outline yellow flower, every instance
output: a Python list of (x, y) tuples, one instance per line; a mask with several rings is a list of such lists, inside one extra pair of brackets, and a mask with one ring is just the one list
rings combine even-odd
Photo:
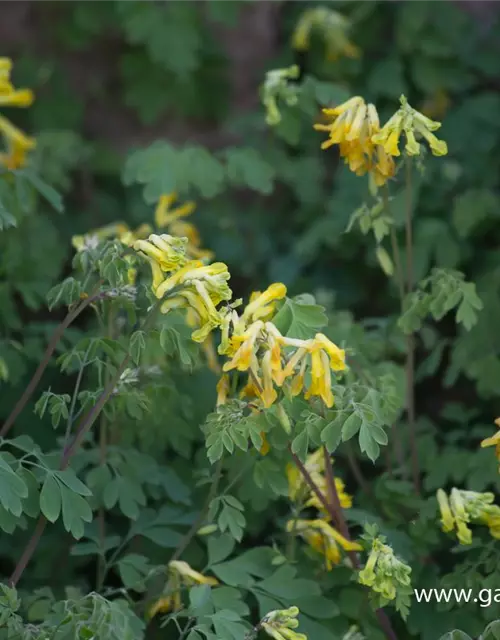
[(168, 580), (163, 595), (149, 608), (148, 615), (151, 619), (158, 613), (165, 613), (169, 611), (177, 611), (182, 608), (181, 591), (182, 587), (190, 587), (197, 584), (204, 584), (212, 586), (220, 584), (215, 578), (205, 576), (195, 570), (187, 563), (183, 561), (171, 561), (168, 566)]
[(481, 447), (486, 447), (495, 446), (495, 454), (500, 463), (500, 418), (498, 418), (494, 421), (497, 426), (499, 430), (492, 436), (485, 439), (481, 443)]
[(355, 45), (350, 42), (348, 35), (350, 27), (350, 21), (343, 15), (329, 8), (323, 7), (317, 7), (315, 8), (306, 10), (302, 15), (297, 24), (292, 36), (292, 47), (300, 51), (304, 51), (309, 49), (312, 32), (316, 30), (320, 32), (326, 45), (326, 55), (327, 59), (332, 61), (336, 60), (341, 56), (356, 58), (360, 56), (360, 51)]
[(379, 132), (372, 136), (372, 142), (383, 147), (386, 153), (393, 156), (399, 156), (399, 138), (403, 132), (406, 138), (405, 152), (410, 156), (420, 155), (420, 145), (415, 136), (417, 134), (428, 142), (433, 155), (440, 156), (447, 154), (447, 146), (445, 142), (438, 139), (432, 132), (440, 128), (442, 124), (432, 120), (411, 107), (403, 95), (400, 99), (401, 106), (397, 111), (382, 128)]
[(185, 249), (186, 241), (184, 238), (175, 238), (167, 234), (157, 235), (152, 233), (147, 240), (137, 240), (132, 247), (141, 254), (148, 257), (155, 261), (163, 272), (167, 273), (184, 266), (186, 263)]
[(251, 295), (250, 303), (246, 307), (242, 315), (243, 321), (252, 322), (259, 319), (262, 320), (267, 320), (274, 313), (276, 301), (283, 299), (286, 295), (287, 290), (285, 285), (281, 283), (273, 283), (262, 293), (258, 292)]
[(0, 153), (0, 162), (10, 170), (14, 170), (20, 168), (25, 165), (27, 153), (35, 147), (36, 143), (35, 139), (27, 136), (20, 130), (16, 127), (8, 120), (0, 115), (0, 132), (4, 138), (7, 146), (7, 153)]
[[(0, 133), (4, 139), (6, 147), (6, 152), (0, 152), (0, 163), (10, 170), (14, 170), (23, 167), (26, 163), (27, 152), (31, 150), (35, 147), (36, 143), (34, 139), (27, 136), (4, 117), (0, 116)], [(34, 99), (33, 91), (27, 89), (15, 89), (10, 80), (10, 74), (12, 67), (12, 61), (8, 58), (0, 57), (0, 106), (27, 107), (31, 105)]]
[(363, 549), (358, 543), (348, 540), (343, 536), (331, 525), (326, 521), (322, 519), (311, 520), (295, 519), (288, 522), (286, 526), (288, 532), (299, 535), (316, 551), (325, 557), (326, 566), (327, 570), (331, 570), (335, 564), (338, 564), (340, 560), (340, 548), (346, 551), (359, 551)]
[(340, 154), (348, 165), (351, 171), (360, 176), (370, 172), (379, 187), (395, 174), (395, 165), (393, 159), (387, 154), (383, 148), (377, 148), (373, 141), (374, 136), (380, 132), (380, 125), (377, 110), (373, 104), (366, 105), (362, 97), (356, 96), (333, 109), (323, 109), (323, 113), (333, 121), (327, 125), (321, 124), (313, 125), (316, 130), (329, 132), (329, 139), (322, 144), (322, 148), (326, 149), (335, 144), (339, 145)]
[(455, 519), (453, 516), (448, 498), (445, 492), (440, 488), (437, 492), (437, 498), (441, 514), (441, 518), (442, 528), (444, 532), (449, 532), (454, 530), (455, 524)]
[(250, 325), (243, 335), (237, 337), (241, 344), (231, 360), (223, 365), (223, 371), (229, 371), (233, 369), (236, 369), (240, 371), (247, 371), (250, 367), (256, 346), (256, 342), (264, 326), (263, 322), (259, 320)]
[(28, 89), (14, 90), (10, 92), (3, 92), (0, 88), (0, 106), (6, 106), (27, 107), (32, 105), (34, 99), (34, 95), (32, 91)]
[(297, 617), (299, 613), (299, 607), (293, 606), (285, 610), (274, 610), (265, 615), (257, 626), (267, 633), (268, 635), (276, 640), (307, 640), (307, 635), (293, 631), (300, 625)]
[(191, 586), (195, 584), (204, 584), (213, 586), (219, 584), (218, 580), (212, 577), (208, 577), (194, 570), (187, 562), (181, 561), (171, 561), (168, 566), (171, 573), (179, 575), (183, 583), (188, 586)]
[(442, 515), (442, 525), (445, 532), (455, 531), (460, 543), (466, 545), (472, 543), (472, 532), (468, 525), (470, 523), (485, 524), (489, 529), (491, 535), (496, 538), (500, 536), (500, 507), (494, 504), (494, 495), (490, 492), (481, 493), (453, 488), (448, 501), (443, 491), (439, 490), (437, 495)]
[(220, 378), (216, 386), (217, 394), (217, 400), (216, 405), (218, 406), (223, 405), (227, 402), (227, 398), (230, 390), (230, 382), (229, 375), (223, 374)]
[(156, 226), (161, 229), (166, 228), (169, 234), (180, 237), (186, 237), (188, 241), (186, 247), (186, 252), (190, 258), (205, 259), (211, 259), (213, 256), (213, 252), (207, 250), (201, 249), (201, 241), (196, 227), (192, 224), (181, 219), (192, 214), (196, 208), (196, 204), (191, 200), (173, 209), (170, 208), (177, 198), (176, 192), (170, 194), (161, 196), (154, 214), (155, 222)]

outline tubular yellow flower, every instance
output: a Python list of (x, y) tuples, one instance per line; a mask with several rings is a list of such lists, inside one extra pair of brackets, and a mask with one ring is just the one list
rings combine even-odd
[(499, 430), (492, 436), (485, 439), (480, 443), (482, 448), (486, 447), (495, 446), (495, 454), (500, 463), (500, 418), (498, 418), (494, 421), (497, 426)]
[(339, 547), (346, 551), (359, 551), (363, 549), (358, 543), (348, 540), (326, 521), (321, 519), (309, 520), (295, 519), (297, 520), (291, 520), (286, 524), (287, 531), (299, 535), (316, 551), (325, 557), (326, 567), (329, 571), (333, 568), (334, 564), (338, 564), (340, 557)]
[(450, 514), (447, 510), (445, 495), (442, 490), (438, 490), (438, 501), (443, 515), (442, 522), (444, 531), (455, 531), (460, 543), (466, 545), (472, 543), (472, 532), (468, 525), (470, 523), (483, 524), (489, 527), (490, 536), (497, 538), (500, 534), (500, 507), (494, 504), (494, 494), (490, 492), (481, 493), (453, 488), (450, 494), (449, 503)]
[(227, 398), (230, 390), (230, 382), (229, 375), (223, 374), (220, 378), (216, 386), (217, 394), (217, 400), (216, 405), (219, 406), (223, 405), (227, 402)]
[(264, 322), (258, 320), (249, 327), (241, 337), (243, 342), (231, 360), (223, 365), (223, 371), (229, 371), (232, 369), (236, 369), (240, 371), (246, 371), (250, 367), (255, 348), (255, 344), (258, 337), (264, 326)]
[(26, 107), (31, 106), (34, 100), (34, 95), (32, 91), (28, 89), (22, 89), (20, 90), (15, 90), (9, 93), (5, 93), (0, 90), (0, 106), (7, 106)]
[(328, 358), (324, 352), (315, 350), (311, 355), (312, 366), (311, 369), (311, 383), (304, 396), (306, 400), (314, 396), (319, 396), (328, 408), (332, 407), (334, 403), (334, 398), (331, 389), (331, 376)]
[(188, 586), (196, 584), (204, 584), (214, 586), (219, 584), (218, 580), (212, 577), (208, 577), (194, 570), (187, 562), (181, 561), (171, 561), (168, 566), (170, 573), (179, 575), (183, 583)]
[(16, 127), (8, 120), (0, 115), (0, 132), (6, 141), (7, 153), (0, 154), (0, 161), (9, 169), (13, 170), (24, 166), (27, 153), (35, 147), (36, 143), (35, 139), (27, 136), (20, 130)]
[(281, 283), (273, 283), (264, 292), (253, 296), (250, 302), (246, 307), (242, 316), (243, 320), (250, 322), (260, 319), (267, 319), (273, 312), (274, 314), (275, 302), (285, 297), (287, 290), (285, 285)]
[(321, 145), (325, 149), (335, 144), (339, 145), (340, 154), (348, 165), (351, 171), (360, 176), (368, 172), (372, 175), (377, 185), (381, 185), (395, 174), (395, 164), (391, 157), (384, 151), (380, 151), (373, 142), (373, 137), (380, 132), (380, 125), (377, 110), (373, 104), (366, 104), (361, 96), (355, 96), (337, 107), (332, 109), (323, 109), (323, 113), (333, 121), (328, 125), (319, 124), (313, 125), (315, 129), (329, 132), (329, 139)]
[(401, 106), (397, 111), (382, 128), (379, 132), (372, 136), (372, 143), (382, 145), (387, 154), (394, 156), (399, 156), (399, 138), (403, 132), (406, 138), (405, 152), (410, 156), (420, 155), (420, 146), (414, 134), (417, 134), (428, 142), (433, 155), (440, 156), (447, 154), (447, 146), (445, 142), (437, 138), (432, 132), (440, 128), (442, 124), (432, 120), (410, 106), (405, 97), (401, 96), (400, 100)]
[(276, 640), (307, 640), (307, 635), (293, 631), (299, 626), (299, 622), (297, 618), (299, 611), (298, 607), (293, 606), (285, 610), (274, 610), (265, 615), (257, 626), (263, 630), (268, 635)]
[(335, 61), (341, 56), (345, 56), (351, 58), (356, 58), (360, 56), (360, 51), (349, 39), (348, 35), (350, 27), (350, 21), (343, 15), (329, 8), (323, 7), (318, 7), (304, 11), (300, 18), (292, 35), (292, 47), (299, 51), (309, 50), (312, 32), (317, 30), (322, 36), (326, 46), (326, 58), (330, 61)]
[(455, 524), (455, 519), (453, 516), (448, 498), (445, 492), (440, 488), (437, 492), (437, 498), (441, 514), (441, 518), (442, 528), (444, 532), (449, 532), (454, 530)]
[(157, 262), (162, 271), (167, 273), (184, 266), (186, 262), (185, 247), (186, 243), (186, 239), (182, 238), (178, 238), (165, 234), (159, 236), (155, 234), (151, 234), (147, 240), (137, 240), (133, 246), (135, 250), (144, 255), (149, 257)]

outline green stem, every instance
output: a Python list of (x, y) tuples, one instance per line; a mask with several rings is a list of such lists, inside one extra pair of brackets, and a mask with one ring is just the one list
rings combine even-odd
[[(68, 465), (72, 457), (78, 450), (83, 440), (102, 410), (112, 393), (130, 359), (130, 354), (127, 353), (115, 373), (115, 374), (103, 391), (97, 402), (83, 417), (80, 421), (73, 439), (71, 443), (64, 449), (60, 464), (60, 470), (64, 470)], [(21, 577), (37, 547), (48, 520), (42, 515), (38, 521), (33, 534), (28, 543), (9, 580), (10, 586), (15, 586)], [(142, 330), (148, 329), (155, 317), (162, 300), (159, 300), (150, 310), (143, 324)]]
[[(415, 370), (414, 347), (414, 335), (410, 334), (407, 338), (406, 381), (407, 405), (407, 415), (409, 428), (411, 459), (411, 463), (413, 482), (416, 493), (420, 495), (420, 473), (417, 442), (415, 408)], [(412, 222), (413, 205), (412, 194), (412, 164), (410, 158), (406, 158), (406, 191), (407, 195), (406, 212), (406, 242), (407, 264), (407, 293), (412, 294), (414, 283), (413, 235)]]
[(404, 300), (405, 294), (404, 274), (402, 264), (401, 256), (395, 230), (393, 217), (390, 205), (390, 197), (388, 185), (385, 185), (382, 194), (384, 208), (388, 216), (391, 220), (390, 231), (392, 251), (396, 277), (399, 293), (400, 302), (402, 308)]
[(212, 482), (205, 501), (199, 514), (170, 559), (170, 562), (177, 560), (185, 551), (203, 522), (210, 508), (210, 504), (215, 497), (222, 473), (223, 458), (221, 457), (217, 462)]
[[(5, 438), (7, 434), (14, 424), (17, 418), (23, 410), (33, 394), (45, 370), (49, 363), (53, 353), (65, 331), (82, 312), (88, 306), (103, 294), (94, 292), (72, 311), (70, 311), (56, 329), (48, 345), (43, 357), (25, 390), (5, 422), (0, 432), (0, 437)], [(98, 283), (97, 288), (102, 283)]]

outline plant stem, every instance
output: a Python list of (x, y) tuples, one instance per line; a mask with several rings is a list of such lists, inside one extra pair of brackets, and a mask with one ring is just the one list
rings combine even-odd
[(25, 390), (5, 422), (0, 432), (0, 437), (5, 437), (15, 423), (15, 421), (33, 394), (45, 370), (49, 363), (53, 353), (64, 333), (64, 332), (81, 313), (88, 306), (103, 294), (94, 292), (72, 311), (67, 314), (63, 321), (59, 324), (51, 338), (43, 357)]
[(391, 245), (395, 267), (396, 267), (396, 278), (398, 287), (401, 306), (403, 305), (405, 294), (404, 274), (403, 270), (401, 257), (399, 247), (393, 222), (394, 220), (390, 205), (390, 200), (389, 189), (387, 185), (385, 185), (382, 195), (384, 207), (385, 210), (391, 220), (390, 231), (391, 241)]
[[(411, 464), (414, 488), (417, 494), (420, 494), (420, 474), (418, 454), (415, 413), (415, 388), (414, 371), (415, 367), (414, 354), (414, 337), (411, 333), (407, 338), (406, 381), (407, 403), (407, 414), (409, 427), (411, 460)], [(414, 277), (413, 242), (412, 219), (413, 202), (412, 197), (412, 168), (411, 159), (406, 157), (406, 191), (407, 195), (406, 218), (406, 241), (407, 263), (407, 293), (409, 294), (413, 291)]]
[(211, 485), (205, 501), (198, 516), (186, 534), (170, 559), (170, 562), (177, 560), (187, 548), (206, 516), (210, 508), (210, 504), (215, 497), (222, 472), (223, 459), (221, 456), (216, 465), (215, 471)]
[[(338, 522), (338, 529), (346, 539), (350, 540), (350, 536), (348, 528), (343, 515), (334, 480), (330, 457), (325, 447), (323, 455), (328, 456), (328, 464), (326, 464), (327, 485), (330, 485), (329, 489), (334, 503), (338, 504), (338, 511), (334, 508), (333, 504), (328, 501), (317, 486), (302, 462), (292, 451), (290, 445), (288, 448), (297, 467), (312, 490), (323, 505), (334, 523)], [(397, 640), (397, 637), (393, 630), (389, 619), (386, 613), (381, 609), (377, 609), (375, 612), (381, 628), (386, 636), (387, 640)], [(355, 569), (359, 569), (360, 565), (359, 560), (355, 552), (348, 552)]]
[[(99, 415), (106, 402), (108, 401), (121, 375), (125, 369), (130, 359), (130, 354), (127, 353), (112, 378), (107, 385), (96, 403), (83, 417), (80, 421), (73, 439), (71, 443), (65, 447), (63, 453), (60, 464), (60, 470), (64, 470), (68, 465), (72, 457), (79, 448), (81, 443)], [(46, 518), (42, 515), (38, 521), (33, 534), (28, 543), (9, 580), (10, 585), (15, 586), (26, 568), (36, 548), (47, 523)], [(143, 324), (143, 331), (150, 326), (162, 301), (160, 299), (152, 308), (149, 312)]]
[(355, 457), (353, 452), (352, 447), (349, 442), (346, 443), (347, 455), (347, 460), (355, 479), (360, 487), (362, 491), (372, 498), (373, 498), (373, 492), (362, 471)]
[(39, 542), (47, 523), (46, 517), (41, 516), (38, 521), (31, 537), (9, 580), (10, 587), (16, 587), (17, 583), (22, 575), (28, 564)]

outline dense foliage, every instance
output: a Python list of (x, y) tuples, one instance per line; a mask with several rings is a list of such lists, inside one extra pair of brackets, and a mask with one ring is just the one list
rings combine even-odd
[[(491, 639), (500, 637), (500, 528), (498, 399), (500, 387), (500, 232), (499, 22), (474, 18), (454, 2), (280, 2), (265, 17), (277, 43), (257, 75), (251, 108), (235, 107), (235, 63), (226, 43), (233, 31), (252, 39), (259, 2), (118, 1), (26, 4), (26, 27), (33, 37), (9, 40), (0, 58), (0, 511), (1, 543), (0, 638), (251, 640), (268, 636), (276, 640)], [(413, 589), (471, 589), (471, 601), (417, 601)]]

